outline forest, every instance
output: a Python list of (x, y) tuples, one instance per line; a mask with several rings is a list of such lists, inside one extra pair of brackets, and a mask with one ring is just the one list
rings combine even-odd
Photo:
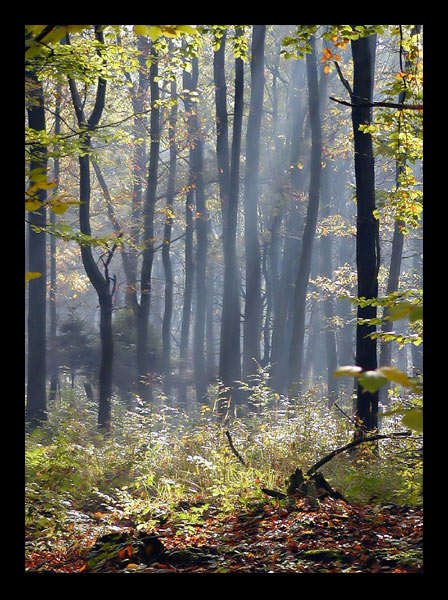
[(423, 25), (25, 25), (25, 573), (423, 573)]

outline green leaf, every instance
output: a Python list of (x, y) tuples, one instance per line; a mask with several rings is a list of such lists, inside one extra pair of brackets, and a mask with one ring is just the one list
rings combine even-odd
[(406, 317), (416, 308), (415, 305), (408, 302), (401, 302), (389, 308), (388, 315), (389, 319), (393, 321), (402, 319)]
[(423, 318), (423, 306), (417, 306), (408, 315), (410, 324), (411, 323), (413, 323), (418, 320), (422, 320)]
[(417, 409), (406, 410), (406, 414), (403, 417), (402, 421), (403, 425), (418, 432), (423, 432), (423, 410)]
[(387, 378), (383, 375), (377, 370), (369, 370), (367, 371), (363, 371), (358, 377), (359, 382), (365, 391), (372, 393), (376, 392), (380, 388), (387, 383)]

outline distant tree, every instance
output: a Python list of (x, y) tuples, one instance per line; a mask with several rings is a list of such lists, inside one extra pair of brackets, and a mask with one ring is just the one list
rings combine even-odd
[(171, 387), (171, 324), (173, 309), (173, 272), (170, 254), (171, 237), (173, 218), (173, 208), (174, 202), (177, 158), (176, 132), (177, 120), (177, 89), (176, 80), (171, 81), (171, 96), (174, 101), (168, 123), (169, 147), (169, 171), (167, 189), (165, 220), (163, 235), (162, 258), (165, 276), (165, 287), (164, 308), (162, 328), (162, 340), (163, 344), (162, 357), (162, 370), (164, 378), (163, 384), (165, 393), (169, 395)]
[[(207, 378), (204, 349), (205, 335), (205, 326), (207, 299), (206, 278), (208, 235), (208, 216), (206, 207), (204, 181), (203, 141), (200, 126), (197, 102), (192, 105), (192, 126), (193, 132), (192, 167), (193, 185), (195, 193), (196, 206), (195, 223), (197, 245), (196, 246), (195, 277), (196, 289), (196, 305), (193, 346), (193, 360), (196, 396), (199, 403), (207, 396)], [(198, 58), (194, 57), (192, 61), (192, 79), (197, 82), (199, 69), (198, 64)]]
[(311, 146), (311, 157), (309, 195), (307, 212), (301, 247), (299, 262), (296, 276), (293, 306), (293, 317), (291, 339), (289, 355), (289, 389), (299, 382), (302, 374), (303, 352), (305, 324), (306, 296), (311, 268), (311, 262), (313, 245), (316, 229), (319, 208), (322, 153), (322, 135), (319, 103), (318, 80), (315, 43), (315, 39), (313, 36), (310, 40), (311, 52), (306, 57), (309, 103), (309, 109), (312, 145)]
[(141, 241), (143, 248), (143, 254), (140, 279), (140, 302), (137, 314), (137, 359), (139, 396), (144, 401), (149, 402), (153, 401), (153, 395), (151, 375), (153, 368), (148, 346), (148, 327), (152, 289), (151, 279), (154, 255), (154, 217), (156, 198), (160, 140), (160, 109), (158, 105), (160, 93), (158, 79), (158, 60), (157, 51), (154, 44), (152, 44), (150, 72), (149, 70), (151, 103), (150, 128), (150, 151), (147, 186), (143, 208), (143, 235)]
[(298, 237), (301, 217), (296, 199), (305, 185), (305, 178), (304, 169), (300, 169), (298, 165), (303, 159), (304, 149), (304, 129), (305, 117), (308, 112), (300, 90), (305, 75), (304, 60), (296, 60), (294, 65), (291, 84), (292, 89), (290, 102), (291, 128), (288, 132), (289, 136), (289, 183), (293, 197), (293, 201), (289, 203), (289, 211), (285, 193), (283, 194), (278, 208), (279, 216), (283, 221), (284, 240), (278, 284), (274, 294), (274, 313), (271, 344), (271, 386), (279, 393), (287, 393), (288, 387), (288, 350), (290, 336), (287, 327), (288, 312), (292, 299), (293, 289), (292, 282), (299, 248)]
[(244, 196), (244, 229), (246, 272), (244, 320), (243, 367), (243, 375), (246, 379), (256, 373), (260, 359), (260, 345), (262, 310), (261, 287), (261, 260), (258, 233), (258, 177), (260, 146), (260, 134), (262, 115), (264, 84), (264, 49), (266, 30), (266, 25), (253, 25), (251, 63), (251, 91), (246, 140), (246, 162)]
[(226, 101), (227, 90), (224, 65), (225, 61), (226, 33), (223, 34), (219, 48), (214, 55), (214, 72), (216, 107), (217, 139), (217, 161), (222, 209), (223, 233), (224, 275), (222, 306), (220, 344), (219, 373), (224, 389), (220, 394), (225, 404), (230, 400), (238, 401), (238, 390), (235, 383), (241, 379), (240, 343), (240, 320), (239, 279), (236, 249), (237, 219), (239, 194), (239, 172), (243, 106), (244, 62), (238, 55), (235, 59), (235, 86), (233, 128), (231, 156), (229, 155), (228, 117)]

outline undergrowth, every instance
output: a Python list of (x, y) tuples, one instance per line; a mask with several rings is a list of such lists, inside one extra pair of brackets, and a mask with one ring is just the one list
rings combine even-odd
[[(254, 388), (250, 415), (234, 418), (225, 425), (219, 423), (213, 409), (213, 401), (199, 408), (195, 417), (190, 417), (181, 410), (167, 407), (162, 398), (151, 411), (139, 406), (131, 412), (118, 401), (113, 402), (112, 431), (106, 438), (98, 434), (96, 426), (96, 406), (83, 395), (66, 394), (50, 408), (48, 424), (25, 435), (25, 519), (28, 545), (54, 544), (59, 537), (85, 537), (93, 522), (106, 529), (114, 523), (130, 523), (137, 528), (148, 529), (165, 518), (177, 519), (180, 528), (194, 527), (195, 521), (203, 518), (204, 511), (213, 511), (217, 514), (240, 510), (266, 500), (261, 487), (285, 491), (287, 477), (298, 467), (305, 471), (326, 454), (352, 440), (353, 424), (334, 408), (328, 410), (325, 398), (320, 398), (314, 389), (296, 399), (288, 400), (273, 393), (263, 380)], [(382, 440), (378, 455), (367, 448), (349, 456), (345, 451), (322, 468), (327, 481), (353, 503), (376, 503), (421, 504), (422, 464), (417, 452), (419, 442), (413, 438)], [(383, 421), (382, 434), (402, 429), (399, 422), (388, 416)], [(231, 430), (232, 441), (247, 465), (243, 465), (231, 450), (225, 432)]]

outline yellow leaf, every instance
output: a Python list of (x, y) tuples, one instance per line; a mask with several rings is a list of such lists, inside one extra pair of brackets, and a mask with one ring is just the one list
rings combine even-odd
[(406, 387), (410, 387), (411, 383), (407, 375), (403, 372), (397, 368), (392, 366), (385, 366), (378, 369), (379, 372), (390, 381), (398, 383)]
[(36, 200), (31, 200), (33, 201), (25, 201), (25, 210), (28, 211), (34, 211), (38, 209), (42, 206), (42, 203), (40, 201)]
[(163, 25), (165, 26), (161, 26), (162, 34), (167, 37), (172, 37), (174, 38), (179, 37), (180, 33), (178, 30), (176, 25)]
[(178, 31), (182, 31), (181, 32), (190, 34), (198, 36), (199, 34), (197, 30), (191, 26), (189, 25), (177, 25), (176, 27)]
[(61, 215), (65, 213), (71, 203), (61, 202), (51, 206), (51, 211), (55, 214)]
[(412, 409), (404, 412), (407, 413), (403, 416), (402, 421), (403, 425), (415, 431), (419, 432), (423, 432), (423, 410), (419, 409)]
[(150, 30), (150, 28), (146, 25), (134, 25), (134, 32), (136, 35), (147, 36)]
[(26, 272), (25, 275), (25, 286), (26, 286), (29, 280), (41, 277), (43, 275), (39, 272)]
[(162, 35), (162, 29), (158, 26), (157, 26), (154, 25), (149, 28), (149, 35), (151, 39), (153, 42), (157, 39)]

